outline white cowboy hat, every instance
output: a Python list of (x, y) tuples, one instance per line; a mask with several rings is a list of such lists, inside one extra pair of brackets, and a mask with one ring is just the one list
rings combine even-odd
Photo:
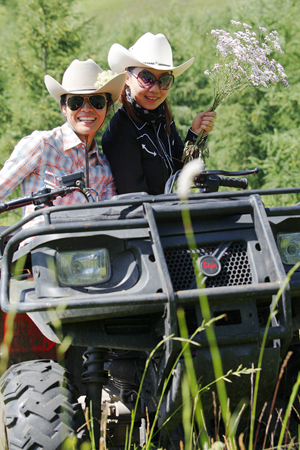
[(161, 34), (155, 35), (149, 32), (147, 32), (137, 40), (135, 44), (128, 50), (119, 44), (117, 43), (113, 44), (108, 55), (108, 62), (111, 69), (116, 72), (122, 72), (129, 67), (146, 67), (161, 70), (172, 71), (172, 73), (175, 77), (179, 75), (189, 68), (195, 59), (193, 58), (176, 67), (173, 64), (172, 49), (165, 35)]
[[(44, 81), (47, 89), (52, 97), (58, 102), (60, 102), (60, 97), (65, 94), (83, 94), (110, 93), (114, 103), (119, 98), (125, 82), (126, 77), (125, 73), (113, 74), (105, 72), (91, 59), (84, 61), (80, 61), (76, 58), (66, 70), (63, 77), (61, 86), (53, 77), (45, 74)], [(103, 80), (99, 82), (98, 76), (103, 73)]]

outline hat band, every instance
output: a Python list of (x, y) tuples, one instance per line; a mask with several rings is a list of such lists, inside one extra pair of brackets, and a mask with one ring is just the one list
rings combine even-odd
[(156, 61), (157, 62), (143, 62), (143, 64), (156, 65), (164, 66), (167, 67), (171, 67), (170, 65), (164, 64), (161, 63)]
[(82, 92), (85, 91), (95, 91), (98, 89), (94, 87), (96, 86), (86, 87), (75, 87), (77, 86), (70, 87), (66, 87), (62, 86), (63, 89), (69, 92), (74, 91)]

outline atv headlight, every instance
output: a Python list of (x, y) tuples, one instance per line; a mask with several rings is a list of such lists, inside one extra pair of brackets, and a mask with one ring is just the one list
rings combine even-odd
[(58, 278), (61, 284), (66, 285), (79, 285), (83, 286), (102, 283), (108, 280), (111, 275), (111, 270), (109, 253), (107, 249), (103, 248), (99, 249), (94, 249), (89, 251), (85, 250), (79, 251), (61, 252), (57, 252), (56, 257), (56, 265)]
[(277, 237), (277, 241), (278, 247), (282, 261), (285, 264), (293, 265), (300, 261), (300, 233), (278, 233)]

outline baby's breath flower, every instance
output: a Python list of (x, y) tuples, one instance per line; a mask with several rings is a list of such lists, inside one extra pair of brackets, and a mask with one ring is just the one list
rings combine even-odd
[[(214, 84), (215, 90), (215, 97), (211, 110), (213, 111), (226, 99), (234, 93), (246, 88), (251, 87), (262, 86), (266, 88), (272, 83), (281, 81), (287, 88), (289, 84), (284, 69), (275, 59), (269, 59), (269, 55), (275, 50), (284, 53), (280, 46), (278, 33), (275, 29), (265, 36), (262, 43), (259, 42), (255, 32), (248, 30), (252, 28), (248, 23), (243, 23), (244, 30), (240, 30), (233, 33), (233, 36), (227, 31), (220, 29), (215, 29), (211, 30), (211, 34), (216, 42), (216, 47), (217, 62), (211, 70), (207, 70), (203, 73), (210, 77)], [(205, 157), (208, 157), (208, 151), (206, 141), (202, 131), (194, 143), (186, 145), (185, 149), (187, 161), (193, 157), (198, 157), (205, 162)], [(267, 32), (267, 29), (259, 26), (260, 34)], [(232, 25), (242, 25), (237, 21), (231, 20)]]
[(95, 85), (96, 88), (99, 89), (102, 87), (111, 80), (118, 74), (110, 70), (106, 70), (99, 73)]
[[(244, 29), (231, 34), (224, 30), (212, 30), (211, 34), (217, 42), (216, 43), (218, 62), (211, 71), (206, 70), (204, 73), (210, 77), (214, 83), (216, 93), (212, 110), (215, 110), (220, 103), (234, 93), (247, 87), (258, 86), (268, 87), (270, 83), (282, 81), (287, 86), (287, 77), (282, 66), (273, 59), (269, 61), (269, 56), (273, 50), (278, 50), (283, 53), (279, 43), (278, 32), (275, 30), (266, 35), (262, 44), (257, 40), (255, 32), (248, 30), (253, 27), (243, 22)], [(242, 23), (232, 20), (232, 25), (240, 25)], [(266, 32), (267, 28), (259, 27), (262, 32)]]

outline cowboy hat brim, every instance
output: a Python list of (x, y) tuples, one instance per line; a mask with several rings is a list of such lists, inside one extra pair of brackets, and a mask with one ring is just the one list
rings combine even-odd
[(143, 62), (138, 59), (128, 50), (124, 47), (117, 43), (114, 43), (111, 48), (108, 55), (108, 62), (110, 67), (112, 71), (119, 73), (120, 72), (124, 72), (125, 69), (129, 67), (133, 67), (150, 68), (160, 70), (171, 71), (175, 78), (180, 75), (192, 65), (194, 60), (194, 57), (182, 64), (178, 66), (170, 66), (152, 62), (154, 63)]
[(124, 86), (126, 77), (125, 73), (119, 73), (116, 76), (100, 88), (98, 89), (93, 86), (87, 86), (83, 89), (70, 88), (70, 89), (65, 88), (49, 75), (45, 75), (44, 80), (47, 89), (51, 96), (59, 103), (62, 95), (67, 94), (89, 94), (106, 93), (110, 93), (113, 103), (117, 101), (121, 93)]

